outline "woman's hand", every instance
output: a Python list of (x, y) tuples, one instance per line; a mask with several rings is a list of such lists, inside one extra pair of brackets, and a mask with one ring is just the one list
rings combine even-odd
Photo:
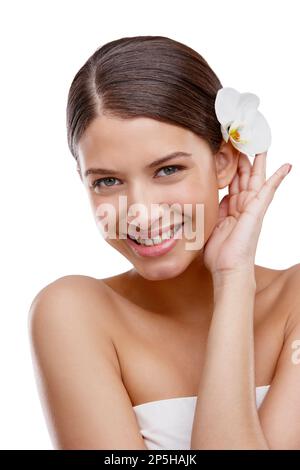
[(267, 151), (256, 155), (252, 166), (246, 154), (240, 153), (237, 171), (229, 187), (229, 193), (225, 195), (220, 203), (218, 221), (212, 233), (204, 247), (204, 263), (213, 275), (242, 271), (254, 267), (255, 255), (264, 215), (278, 187), (291, 168), (291, 164), (283, 164), (266, 182), (266, 161)]

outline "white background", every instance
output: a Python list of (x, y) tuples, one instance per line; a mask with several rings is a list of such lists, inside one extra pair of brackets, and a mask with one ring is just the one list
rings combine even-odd
[(289, 0), (282, 1), (256, 0), (239, 2), (209, 1), (85, 1), (11, 1), (2, 3), (0, 23), (1, 73), (0, 102), (1, 112), (1, 269), (0, 347), (1, 351), (0, 448), (5, 449), (53, 449), (47, 429), (37, 390), (31, 359), (27, 325), (30, 302), (41, 288), (59, 277), (70, 274), (82, 274), (103, 278), (131, 269), (131, 264), (103, 240), (93, 219), (84, 188), (75, 170), (75, 162), (66, 145), (65, 112), (68, 89), (75, 74), (95, 49), (109, 41), (126, 36), (145, 35), (163, 35), (185, 43), (202, 54), (219, 77), (223, 85), (258, 94), (261, 100), (260, 109), (270, 124), (273, 140), (267, 156), (267, 178), (283, 163), (290, 162), (294, 166), (277, 191), (265, 217), (257, 251), (256, 264), (277, 269), (285, 268), (300, 262), (300, 228), (298, 222), (300, 187), (299, 117), (300, 81), (299, 52), (300, 36), (298, 2)]

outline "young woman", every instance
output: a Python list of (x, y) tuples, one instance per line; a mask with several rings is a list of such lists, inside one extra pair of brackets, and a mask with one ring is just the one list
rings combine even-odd
[[(99, 48), (78, 71), (70, 87), (67, 106), (68, 142), (82, 182), (87, 190), (96, 220), (107, 242), (133, 263), (130, 271), (104, 279), (76, 275), (59, 278), (42, 289), (33, 300), (30, 312), (31, 335), (38, 382), (50, 432), (57, 449), (300, 449), (300, 323), (299, 264), (280, 270), (254, 265), (255, 253), (264, 215), (278, 187), (291, 167), (284, 164), (266, 181), (266, 151), (257, 154), (253, 161), (223, 138), (214, 107), (216, 96), (222, 85), (206, 61), (192, 49), (176, 41), (160, 36), (139, 36), (115, 40)], [(166, 224), (164, 216), (174, 204), (177, 219)], [(219, 190), (227, 187), (229, 192), (219, 205)], [(113, 220), (116, 236), (107, 236), (107, 228)], [(198, 240), (198, 244), (192, 245), (188, 225)], [(107, 224), (103, 223), (103, 207), (108, 210)], [(136, 203), (141, 209), (138, 213), (130, 210)], [(187, 206), (193, 209), (189, 212), (180, 211)], [(151, 212), (154, 203), (160, 210)]]

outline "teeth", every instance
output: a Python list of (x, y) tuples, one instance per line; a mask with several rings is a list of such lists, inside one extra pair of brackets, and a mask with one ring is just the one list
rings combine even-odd
[(180, 223), (173, 229), (170, 230), (162, 233), (162, 236), (157, 236), (152, 239), (146, 239), (142, 240), (142, 239), (137, 240), (138, 243), (142, 245), (149, 246), (161, 244), (164, 240), (172, 238), (177, 231), (179, 230), (182, 225), (182, 223)]

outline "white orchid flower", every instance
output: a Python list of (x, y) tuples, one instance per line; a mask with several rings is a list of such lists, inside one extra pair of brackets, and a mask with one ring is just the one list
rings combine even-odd
[(267, 151), (271, 144), (271, 130), (265, 118), (257, 109), (259, 105), (260, 101), (258, 96), (252, 93), (240, 93), (233, 88), (228, 87), (224, 87), (218, 90), (215, 101), (215, 110), (219, 123), (220, 121), (222, 136), (227, 143), (229, 139), (234, 147), (241, 152), (251, 157), (255, 157), (256, 154)]

